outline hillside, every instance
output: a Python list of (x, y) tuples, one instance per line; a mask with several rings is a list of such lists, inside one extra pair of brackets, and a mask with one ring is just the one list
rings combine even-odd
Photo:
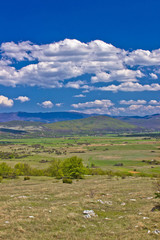
[(134, 116), (130, 117), (132, 116), (116, 117), (116, 119), (118, 119), (127, 123), (135, 125), (139, 127), (142, 127), (151, 131), (160, 131), (160, 114), (156, 114), (154, 115), (150, 115), (142, 117)]
[(56, 135), (70, 135), (79, 134), (81, 135), (86, 134), (90, 135), (101, 134), (111, 133), (118, 132), (125, 132), (133, 131), (137, 130), (137, 127), (131, 124), (126, 123), (121, 121), (121, 120), (116, 119), (106, 116), (94, 116), (87, 118), (78, 120), (74, 120), (70, 121), (60, 122), (49, 124), (45, 124), (46, 127), (52, 130), (55, 134)]

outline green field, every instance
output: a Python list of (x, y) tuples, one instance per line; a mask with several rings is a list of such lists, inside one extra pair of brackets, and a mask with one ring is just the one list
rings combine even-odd
[[(5, 139), (0, 141), (0, 147), (2, 152), (15, 153), (19, 155), (19, 158), (14, 158), (10, 159), (0, 158), (0, 162), (5, 162), (13, 166), (14, 165), (19, 162), (23, 162), (28, 163), (33, 166), (39, 168), (44, 168), (49, 165), (50, 161), (55, 158), (63, 159), (68, 157), (75, 156), (81, 157), (84, 161), (84, 164), (89, 166), (93, 164), (104, 169), (116, 171), (133, 171), (136, 167), (136, 171), (144, 173), (158, 173), (160, 165), (149, 164), (148, 161), (155, 160), (160, 163), (160, 140), (157, 138), (135, 137), (119, 137), (115, 135), (107, 135), (109, 136), (97, 137), (80, 137), (50, 138), (28, 139), (17, 139), (11, 140)], [(43, 160), (49, 161), (43, 164), (39, 162)], [(115, 165), (122, 162), (123, 166), (115, 166)]]

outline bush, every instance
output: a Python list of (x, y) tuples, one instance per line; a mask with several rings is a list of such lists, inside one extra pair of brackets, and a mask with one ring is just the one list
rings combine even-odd
[(62, 165), (62, 161), (58, 159), (54, 159), (51, 163), (49, 168), (47, 169), (48, 175), (52, 177), (56, 177), (57, 179), (61, 179), (64, 175), (63, 176)]
[(30, 180), (30, 177), (29, 176), (25, 176), (24, 179), (24, 181), (29, 180)]
[(5, 163), (4, 162), (0, 164), (0, 176), (4, 178), (15, 178), (17, 176), (15, 171), (9, 166)]
[(63, 183), (73, 184), (72, 183), (72, 179), (68, 178), (63, 178)]
[(104, 171), (100, 168), (90, 168), (92, 169), (87, 169), (86, 172), (87, 175), (106, 175), (106, 172)]
[(3, 178), (4, 177), (0, 176), (0, 184), (2, 182)]
[(14, 168), (16, 171), (17, 175), (21, 176), (20, 175), (22, 176), (25, 175), (31, 175), (31, 168), (28, 164), (24, 163), (17, 163), (14, 167)]
[(85, 167), (83, 165), (82, 159), (75, 156), (74, 157), (68, 158), (63, 161), (62, 165), (62, 169), (64, 176), (66, 176), (74, 179), (78, 179), (83, 178), (83, 177), (85, 173)]

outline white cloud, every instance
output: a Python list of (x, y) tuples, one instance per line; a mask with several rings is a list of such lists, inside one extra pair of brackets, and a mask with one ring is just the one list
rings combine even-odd
[(1, 95), (0, 96), (0, 107), (12, 107), (14, 104), (13, 100), (8, 98), (8, 97)]
[(144, 105), (131, 105), (130, 107), (129, 105), (129, 110), (136, 110), (142, 107)]
[(115, 81), (124, 82), (128, 81), (132, 82), (131, 81), (135, 82), (139, 80), (136, 78), (141, 78), (145, 75), (139, 70), (133, 71), (134, 70), (126, 69), (122, 69), (120, 70), (115, 70), (110, 72), (109, 74), (105, 72), (101, 72), (96, 74), (96, 76), (93, 76), (91, 79), (91, 80), (93, 83), (100, 82), (108, 82)]
[(72, 82), (68, 82), (65, 86), (67, 88), (71, 88), (80, 89), (81, 87), (84, 83), (84, 82), (79, 80), (79, 81)]
[(26, 96), (20, 96), (16, 98), (14, 98), (14, 100), (18, 100), (23, 103), (24, 102), (31, 101), (29, 100), (31, 99)]
[(80, 98), (87, 97), (85, 95), (81, 94), (77, 95), (76, 95), (73, 97)]
[(38, 103), (39, 107), (40, 106), (44, 108), (52, 108), (54, 106), (52, 102), (50, 101), (43, 101), (45, 102), (40, 103), (42, 104)]
[(138, 83), (128, 82), (124, 83), (123, 83), (119, 85), (112, 85), (114, 84), (110, 85), (111, 86), (96, 88), (102, 91), (110, 91), (115, 92), (119, 91), (130, 92), (140, 91), (138, 92), (145, 91), (159, 91), (160, 89), (160, 85), (156, 83), (149, 85), (142, 85)]
[(72, 107), (76, 108), (80, 109), (79, 108), (83, 109), (88, 108), (101, 108), (99, 107), (104, 108), (108, 108), (114, 105), (111, 101), (112, 100), (94, 100), (96, 101), (82, 103), (74, 104), (72, 104)]
[[(1, 54), (0, 63), (0, 84), (6, 86), (26, 85), (31, 86), (39, 86), (47, 88), (55, 88), (68, 87), (78, 89), (82, 88), (87, 92), (95, 89), (91, 84), (99, 82), (106, 83), (114, 81), (123, 82), (119, 86), (113, 85), (102, 88), (108, 91), (146, 91), (159, 91), (159, 85), (146, 85), (138, 83), (138, 81), (143, 81), (143, 77), (149, 76), (153, 79), (158, 79), (157, 75), (153, 72), (149, 73), (145, 76), (143, 69), (147, 66), (157, 66), (157, 74), (160, 63), (160, 49), (151, 51), (139, 49), (134, 51), (129, 52), (99, 40), (92, 41), (88, 43), (84, 43), (74, 39), (65, 39), (65, 40), (48, 44), (38, 45), (34, 44), (29, 41), (25, 41), (17, 43), (11, 42), (2, 43), (0, 49)], [(86, 74), (92, 75), (91, 82), (82, 81), (82, 84), (77, 81), (73, 81), (73, 79)], [(18, 69), (12, 65), (17, 61), (19, 62), (26, 61), (26, 66)], [(136, 67), (141, 65), (141, 71)], [(67, 80), (68, 84), (65, 84), (65, 80)], [(130, 86), (132, 82), (134, 85)]]
[(128, 52), (127, 56), (125, 58), (125, 63), (131, 66), (135, 66), (138, 65), (143, 66), (147, 66), (160, 65), (160, 49), (154, 50), (152, 51), (139, 49), (131, 52)]
[(151, 78), (154, 79), (158, 79), (158, 76), (154, 73), (150, 73)]
[(160, 105), (160, 101), (154, 100), (150, 100), (149, 104), (152, 105)]
[(143, 100), (131, 100), (125, 101), (127, 100), (121, 100), (119, 103), (123, 105), (143, 105), (147, 103), (147, 101)]
[(55, 106), (60, 107), (64, 104), (62, 103), (56, 103)]

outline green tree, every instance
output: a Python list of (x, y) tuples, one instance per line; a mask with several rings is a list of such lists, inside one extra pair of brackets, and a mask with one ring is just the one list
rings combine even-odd
[(76, 179), (83, 178), (85, 171), (85, 166), (84, 168), (82, 159), (75, 156), (74, 157), (68, 158), (63, 161), (62, 168), (64, 176), (65, 176)]
[(21, 176), (26, 175), (31, 175), (31, 168), (28, 164), (24, 163), (17, 163), (14, 167), (16, 171), (17, 175), (23, 175)]
[(62, 165), (62, 161), (58, 159), (54, 159), (51, 163), (49, 169), (48, 167), (48, 171), (49, 175), (55, 177), (59, 179), (63, 177)]

